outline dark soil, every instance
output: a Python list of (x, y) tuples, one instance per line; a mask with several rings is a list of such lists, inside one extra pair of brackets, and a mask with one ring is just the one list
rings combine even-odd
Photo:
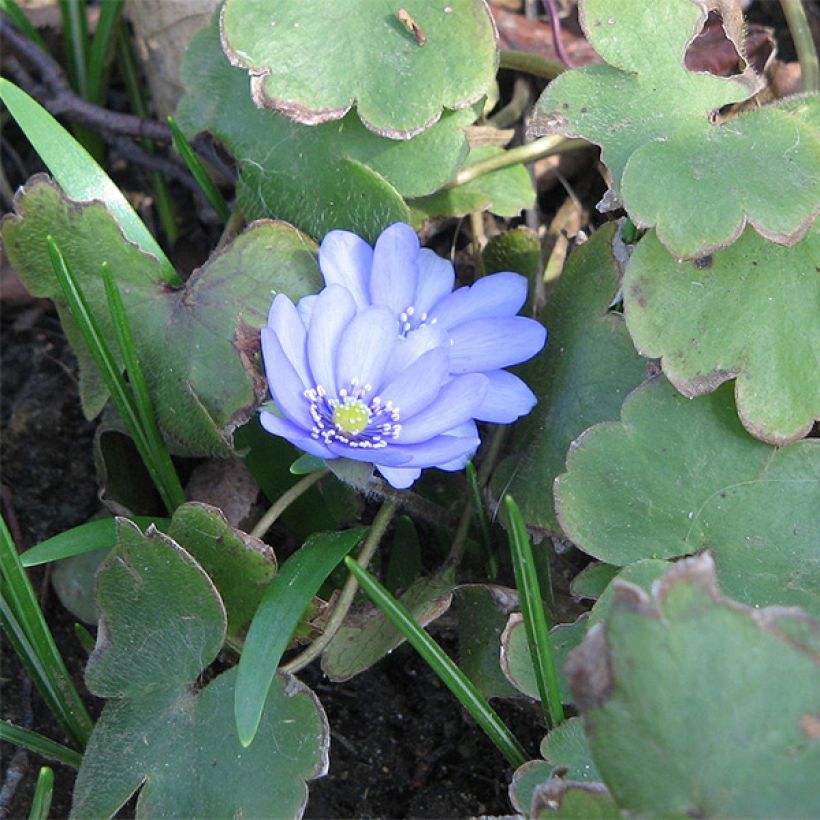
[[(316, 691), (328, 715), (332, 736), (330, 775), (311, 784), (306, 817), (443, 817), (508, 814), (507, 784), (511, 773), (503, 758), (414, 652), (404, 647), (371, 670), (344, 684), (329, 684), (317, 668), (306, 669), (301, 678)], [(92, 456), (93, 425), (83, 418), (79, 408), (75, 362), (53, 313), (39, 309), (2, 318), (2, 475), (6, 521), (16, 517), (19, 546), (24, 549), (52, 535), (89, 519), (99, 508)], [(1, 686), (3, 717), (65, 742), (60, 730), (27, 679), (10, 646), (4, 642)], [(74, 619), (61, 607), (41, 571), (32, 573), (36, 589), (43, 589), (46, 613), (58, 644), (79, 686), (86, 655), (73, 632)], [(3, 744), (3, 784), (25, 761), (27, 768), (10, 803), (0, 795), (0, 817), (27, 817), (38, 769), (45, 761)], [(533, 756), (543, 732), (536, 712), (523, 703), (499, 706)], [(68, 816), (74, 772), (55, 764), (56, 786), (51, 817)], [(450, 651), (454, 649), (447, 629), (439, 637)], [(97, 713), (102, 703), (88, 696), (90, 710)]]

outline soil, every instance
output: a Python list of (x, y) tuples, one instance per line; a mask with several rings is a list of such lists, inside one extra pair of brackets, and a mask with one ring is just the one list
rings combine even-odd
[[(314, 666), (299, 676), (316, 691), (328, 715), (332, 734), (329, 775), (312, 783), (306, 817), (392, 817), (441, 818), (510, 814), (507, 787), (511, 771), (502, 757), (415, 653), (402, 647), (371, 670), (343, 684), (330, 684)], [(23, 549), (88, 519), (100, 508), (92, 457), (93, 425), (81, 416), (77, 391), (76, 364), (54, 314), (40, 306), (15, 315), (4, 315), (2, 322), (2, 474), (6, 521), (16, 520), (18, 546)], [(62, 742), (66, 741), (32, 686), (8, 643), (4, 641), (0, 687), (4, 717)], [(75, 681), (81, 686), (85, 653), (74, 633), (74, 621), (50, 590), (44, 571), (33, 571), (34, 588), (42, 590), (47, 619)], [(11, 802), (0, 792), (0, 817), (27, 817), (41, 759), (2, 744), (4, 786), (25, 760), (25, 770)], [(543, 733), (537, 712), (524, 702), (497, 704), (533, 757)], [(68, 816), (74, 772), (65, 766), (54, 765), (56, 784), (51, 817)], [(436, 635), (449, 651), (455, 650), (451, 635), (445, 627)], [(89, 709), (97, 713), (103, 703), (88, 695)]]

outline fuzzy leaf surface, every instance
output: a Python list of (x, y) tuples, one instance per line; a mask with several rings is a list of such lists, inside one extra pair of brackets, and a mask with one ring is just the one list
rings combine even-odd
[(627, 326), (638, 350), (644, 355), (661, 359), (665, 375), (685, 396), (706, 394), (723, 382), (736, 376), (735, 395), (741, 420), (749, 433), (770, 443), (782, 445), (806, 435), (820, 412), (820, 229), (816, 224), (802, 241), (788, 248), (767, 241), (749, 229), (729, 248), (694, 262), (677, 260), (668, 254), (653, 231), (644, 236), (630, 259), (624, 276), (624, 303)]
[[(751, 96), (760, 84), (750, 69), (735, 77), (724, 78), (686, 70), (684, 54), (705, 23), (708, 10), (715, 4), (704, 0), (675, 0), (653, 5), (639, 0), (585, 0), (581, 4), (581, 21), (588, 39), (608, 64), (586, 66), (566, 73), (551, 83), (536, 107), (535, 131), (584, 137), (602, 147), (602, 157), (614, 177), (608, 204), (622, 203), (636, 225), (656, 228), (661, 241), (676, 257), (697, 258), (734, 242), (747, 222), (768, 239), (789, 245), (799, 240), (820, 211), (818, 203), (820, 137), (812, 123), (820, 97), (805, 97), (800, 105), (775, 106), (754, 110), (716, 126), (712, 117), (718, 109)], [(728, 36), (743, 54), (739, 6), (732, 1), (720, 3)]]
[[(402, 10), (409, 21), (402, 22), (400, 11), (392, 0), (361, 0), (355, 4), (328, 4), (320, 0), (284, 0), (273, 5), (265, 0), (226, 0), (221, 21), (222, 43), (233, 64), (246, 69), (251, 77), (251, 93), (257, 106), (272, 108), (301, 123), (314, 125), (343, 117), (355, 103), (360, 120), (375, 133), (404, 140), (432, 126), (446, 109), (461, 109), (481, 99), (491, 88), (496, 75), (497, 59), (495, 29), (484, 0), (452, 0), (446, 3), (434, 3), (429, 0), (408, 0)], [(424, 43), (408, 27), (412, 21), (423, 33)]]
[(706, 554), (679, 563), (647, 594), (638, 587), (616, 581), (615, 599), (605, 623), (593, 628), (580, 648), (571, 655), (565, 668), (584, 722), (595, 764), (620, 807), (639, 815), (664, 816), (812, 817), (820, 800), (820, 782), (815, 776), (820, 763), (817, 717), (820, 704), (820, 624), (797, 609), (747, 607), (720, 596), (711, 558)]
[(605, 562), (620, 566), (647, 558), (669, 558), (691, 554), (706, 546), (712, 551), (723, 590), (750, 605), (800, 605), (813, 614), (820, 614), (820, 518), (816, 515), (820, 493), (820, 440), (803, 440), (778, 449), (749, 436), (738, 421), (730, 384), (724, 385), (710, 395), (692, 400), (682, 397), (665, 379), (657, 378), (634, 391), (624, 404), (621, 422), (599, 424), (575, 441), (567, 461), (567, 471), (555, 482), (558, 514), (568, 536), (584, 551)]
[(509, 457), (502, 461), (493, 477), (492, 486), (495, 497), (510, 493), (518, 503), (528, 527), (547, 533), (560, 534), (553, 501), (553, 481), (563, 470), (569, 444), (586, 429), (597, 422), (616, 418), (624, 398), (645, 378), (646, 364), (635, 351), (621, 316), (608, 309), (619, 285), (619, 271), (610, 247), (615, 227), (609, 226), (599, 230), (570, 256), (567, 266), (539, 318), (549, 331), (548, 342), (543, 352), (516, 371), (538, 397), (538, 403), (530, 414), (516, 423)]
[[(129, 521), (119, 519), (118, 544), (98, 573), (98, 600), (101, 616), (97, 645), (86, 669), (86, 681), (92, 693), (109, 699), (96, 725), (82, 762), (75, 789), (72, 818), (111, 817), (141, 787), (136, 809), (137, 818), (164, 816), (300, 816), (307, 799), (306, 781), (326, 772), (329, 729), (324, 714), (313, 693), (293, 678), (278, 676), (266, 706), (266, 714), (256, 742), (248, 749), (240, 747), (233, 718), (234, 669), (224, 672), (198, 692), (193, 684), (222, 647), (226, 626), (225, 609), (211, 581), (190, 555), (169, 538), (150, 528), (144, 535)], [(266, 773), (262, 783), (257, 774), (263, 768)]]
[(114, 338), (100, 271), (103, 260), (109, 262), (122, 296), (159, 424), (173, 448), (187, 454), (223, 456), (229, 454), (232, 428), (249, 417), (263, 390), (262, 381), (251, 361), (256, 347), (255, 334), (265, 322), (274, 293), (284, 292), (294, 301), (320, 289), (322, 282), (315, 259), (316, 245), (290, 225), (268, 221), (255, 223), (191, 275), (182, 289), (172, 289), (161, 281), (158, 262), (125, 240), (111, 214), (99, 203), (81, 204), (70, 201), (45, 177), (35, 177), (16, 201), (17, 212), (3, 220), (2, 235), (10, 261), (34, 295), (54, 299), (68, 338), (79, 358), (81, 370), (81, 396), (85, 413), (91, 418), (100, 411), (108, 396), (92, 358), (64, 302), (47, 253), (45, 236), (52, 235), (78, 278), (105, 336)]

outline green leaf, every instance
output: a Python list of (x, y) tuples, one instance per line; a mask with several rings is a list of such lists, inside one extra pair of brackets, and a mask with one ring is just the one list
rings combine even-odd
[(445, 114), (439, 122), (419, 137), (402, 141), (389, 140), (367, 130), (353, 112), (336, 122), (315, 126), (300, 125), (275, 112), (256, 108), (248, 95), (247, 72), (232, 67), (220, 48), (217, 16), (210, 27), (196, 35), (183, 61), (182, 76), (188, 90), (178, 109), (179, 126), (190, 136), (207, 129), (225, 143), (240, 163), (237, 198), (245, 216), (250, 219), (275, 216), (287, 220), (318, 238), (334, 228), (348, 229), (373, 241), (392, 221), (408, 221), (409, 213), (401, 197), (427, 195), (448, 182), (467, 156), (468, 148), (463, 128), (473, 122), (477, 115), (475, 107)]
[(691, 263), (670, 258), (653, 231), (644, 236), (628, 263), (624, 281), (624, 302), (627, 325), (637, 348), (646, 356), (661, 358), (664, 372), (681, 393), (691, 397), (707, 393), (726, 380), (737, 376), (735, 391), (739, 414), (748, 432), (773, 444), (784, 444), (808, 434), (815, 419), (820, 417), (820, 381), (817, 377), (820, 351), (820, 323), (817, 316), (820, 303), (820, 229), (815, 225), (804, 240), (788, 249), (767, 241), (748, 229), (732, 247)]
[[(798, 240), (820, 211), (818, 201), (820, 137), (809, 121), (813, 114), (790, 106), (760, 108), (715, 126), (711, 116), (723, 106), (744, 100), (757, 90), (760, 82), (749, 67), (740, 77), (720, 78), (708, 73), (687, 71), (683, 54), (704, 23), (711, 3), (701, 0), (670, 0), (658, 6), (638, 0), (584, 0), (580, 19), (591, 45), (610, 65), (591, 65), (567, 72), (552, 82), (536, 106), (536, 132), (581, 136), (601, 146), (603, 159), (613, 174), (613, 191), (606, 204), (616, 205), (619, 196), (633, 221), (640, 227), (656, 227), (661, 241), (677, 257), (697, 258), (734, 242), (747, 222), (766, 238), (786, 245)], [(730, 39), (743, 55), (742, 21), (738, 16), (723, 20)], [(806, 97), (801, 104), (806, 110), (820, 105), (820, 97)]]
[(820, 440), (804, 440), (776, 449), (749, 436), (738, 422), (730, 385), (724, 385), (708, 396), (692, 400), (684, 398), (660, 377), (635, 390), (624, 404), (621, 423), (605, 423), (590, 429), (577, 441), (568, 458), (567, 472), (556, 480), (557, 511), (566, 534), (585, 552), (611, 564), (622, 565), (644, 558), (668, 558), (690, 554), (706, 546), (712, 550), (723, 590), (745, 603), (764, 606), (776, 603), (801, 606), (820, 615), (820, 565), (817, 561), (817, 545), (820, 541), (820, 520), (816, 514), (820, 473)]
[(93, 731), (75, 786), (72, 818), (111, 817), (142, 786), (136, 808), (136, 817), (300, 816), (307, 797), (305, 781), (326, 772), (329, 733), (325, 717), (313, 693), (294, 679), (278, 675), (266, 702), (266, 712), (255, 745), (243, 750), (234, 730), (233, 709), (236, 669), (228, 670), (197, 692), (194, 683), (222, 646), (226, 623), (225, 610), (208, 576), (176, 542), (150, 529), (144, 536), (131, 522), (119, 520), (120, 543), (97, 575), (101, 622), (96, 646), (85, 676), (91, 692), (109, 699)]
[(0, 738), (4, 741), (30, 750), (48, 759), (53, 760), (78, 769), (82, 759), (82, 755), (76, 751), (54, 741), (36, 732), (16, 725), (4, 720), (0, 720)]
[(29, 820), (47, 820), (49, 813), (53, 796), (54, 788), (54, 775), (53, 770), (49, 767), (44, 766), (40, 768), (29, 815)]
[[(518, 164), (490, 172), (463, 184), (443, 189), (429, 196), (413, 199), (409, 203), (417, 220), (424, 217), (449, 216), (462, 216), (472, 212), (488, 210), (492, 213), (501, 216), (514, 217), (535, 204), (535, 193), (530, 175), (524, 165)], [(502, 153), (504, 149), (494, 146), (473, 147), (465, 164), (465, 168)]]
[[(345, 681), (368, 669), (405, 641), (404, 636), (383, 611), (374, 605), (351, 611), (322, 655), (321, 667), (325, 675), (332, 681)], [(416, 623), (423, 627), (442, 615), (450, 607), (454, 580), (451, 574), (429, 578), (419, 578), (398, 598)]]
[(544, 269), (540, 239), (535, 232), (526, 226), (519, 226), (491, 238), (482, 252), (480, 262), (482, 274), (487, 275), (498, 272), (513, 271), (525, 276), (529, 280), (528, 298), (520, 312), (524, 315), (534, 315), (533, 304), (537, 288)]
[(112, 543), (106, 548), (80, 554), (60, 561), (54, 566), (50, 581), (60, 602), (74, 617), (87, 624), (96, 624), (98, 619), (95, 595), (96, 571), (109, 553), (113, 542), (112, 538)]
[(519, 693), (502, 674), (500, 664), (501, 636), (510, 614), (518, 608), (518, 598), (515, 590), (495, 585), (468, 584), (459, 586), (454, 590), (455, 606), (458, 621), (459, 667), (486, 698), (515, 696)]
[(620, 806), (638, 815), (725, 817), (812, 817), (820, 800), (820, 744), (817, 735), (820, 624), (796, 609), (757, 609), (720, 597), (710, 556), (704, 555), (678, 563), (655, 588), (652, 597), (632, 585), (616, 582), (615, 600), (606, 622), (591, 630), (585, 642), (569, 659), (566, 670), (584, 723), (598, 770)]
[(276, 109), (297, 122), (313, 125), (341, 118), (355, 103), (359, 117), (374, 133), (403, 140), (429, 128), (441, 117), (443, 109), (461, 109), (487, 95), (495, 79), (497, 59), (494, 27), (486, 5), (478, 0), (453, 0), (445, 4), (407, 0), (405, 11), (423, 33), (424, 42), (405, 27), (399, 8), (387, 0), (361, 0), (352, 7), (284, 0), (272, 6), (265, 0), (227, 0), (221, 18), (222, 43), (233, 64), (246, 68), (251, 76), (251, 93), (258, 106)]
[(571, 580), (570, 592), (574, 598), (581, 600), (586, 599), (598, 599), (612, 579), (618, 574), (620, 568), (604, 563), (596, 562), (590, 564)]
[(253, 741), (262, 720), (266, 699), (282, 655), (302, 617), (322, 583), (343, 557), (361, 540), (364, 530), (360, 528), (337, 533), (318, 533), (310, 537), (305, 544), (284, 563), (268, 588), (257, 610), (248, 632), (239, 664), (234, 706), (236, 727), (243, 746), (248, 746)]
[(233, 428), (250, 415), (262, 390), (260, 378), (250, 359), (256, 347), (255, 333), (265, 322), (273, 294), (283, 292), (295, 300), (318, 290), (322, 283), (315, 260), (315, 246), (302, 234), (284, 223), (257, 222), (190, 276), (184, 287), (174, 291), (162, 282), (158, 263), (125, 240), (112, 216), (100, 203), (80, 204), (68, 201), (45, 178), (34, 178), (17, 199), (17, 213), (4, 219), (2, 235), (10, 260), (34, 294), (55, 299), (67, 335), (81, 362), (81, 397), (86, 415), (93, 416), (101, 409), (108, 395), (59, 293), (45, 246), (46, 234), (53, 235), (80, 283), (105, 336), (113, 336), (99, 267), (106, 260), (115, 272), (161, 430), (180, 453), (227, 456)]
[(173, 284), (181, 284), (181, 280), (159, 245), (118, 188), (82, 146), (44, 109), (30, 97), (6, 79), (0, 78), (0, 97), (43, 161), (69, 198), (79, 201), (98, 201), (106, 205), (126, 239), (154, 257), (157, 265), (156, 279)]
[(570, 780), (595, 782), (601, 779), (595, 766), (581, 719), (574, 716), (551, 730), (542, 741), (540, 749), (543, 758), (555, 768), (567, 769), (564, 776)]
[(619, 287), (619, 270), (610, 248), (616, 229), (615, 225), (602, 228), (572, 254), (555, 290), (538, 319), (548, 328), (548, 340), (544, 352), (516, 371), (538, 396), (538, 403), (531, 413), (516, 424), (509, 456), (497, 468), (492, 481), (493, 492), (498, 497), (507, 492), (517, 499), (528, 526), (538, 531), (559, 534), (560, 530), (553, 506), (553, 481), (564, 468), (566, 453), (572, 441), (591, 425), (604, 420), (617, 419), (622, 400), (645, 376), (646, 364), (635, 352), (621, 316), (608, 309)]
[(260, 540), (230, 526), (220, 510), (203, 503), (191, 502), (175, 510), (168, 534), (190, 554), (207, 573), (215, 585), (225, 606), (229, 633), (234, 634), (250, 621), (276, 571), (276, 560), (272, 549)]
[(534, 794), (529, 816), (534, 820), (544, 820), (548, 818), (577, 818), (577, 820), (605, 820), (623, 817), (606, 787), (600, 783), (575, 782), (556, 777), (537, 788)]

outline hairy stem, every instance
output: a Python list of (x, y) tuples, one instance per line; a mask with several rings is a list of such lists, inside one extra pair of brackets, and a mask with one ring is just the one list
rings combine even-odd
[(552, 80), (568, 69), (560, 63), (548, 60), (538, 55), (523, 51), (508, 49), (501, 49), (499, 67), (522, 72), (549, 80)]
[(310, 474), (301, 479), (277, 499), (260, 519), (249, 535), (256, 537), (261, 539), (286, 509), (311, 487), (327, 474), (328, 470), (321, 470)]
[(781, 0), (781, 4), (797, 54), (801, 70), (802, 92), (815, 92), (820, 91), (820, 69), (816, 47), (803, 3), (799, 0)]
[[(354, 576), (350, 575), (343, 587), (322, 635), (294, 659), (280, 667), (281, 671), (294, 674), (308, 665), (322, 653), (339, 630), (352, 604), (358, 588), (358, 582)], [(366, 569), (398, 508), (396, 499), (387, 498), (372, 522), (369, 533), (357, 558), (358, 565)]]

